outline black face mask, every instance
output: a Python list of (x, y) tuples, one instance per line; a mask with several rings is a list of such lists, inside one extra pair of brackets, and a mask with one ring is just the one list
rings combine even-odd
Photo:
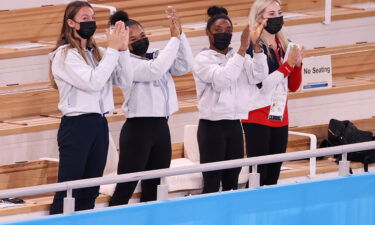
[(226, 49), (227, 49), (231, 42), (232, 36), (232, 34), (226, 33), (215, 33), (217, 34), (213, 34), (214, 40), (214, 44), (213, 42), (214, 47), (222, 51)]
[(86, 22), (80, 22), (80, 29), (76, 31), (80, 36), (81, 38), (86, 39), (90, 39), (88, 38), (92, 37), (95, 32), (97, 27), (96, 25), (96, 21), (90, 21)]
[(279, 17), (273, 18), (268, 18), (267, 22), (267, 26), (264, 29), (271, 34), (275, 34), (279, 32), (281, 30), (284, 23), (283, 18), (283, 16)]
[(144, 55), (147, 51), (149, 46), (149, 42), (148, 38), (144, 38), (144, 39), (139, 40), (131, 44), (133, 50), (130, 52), (136, 55), (140, 56)]

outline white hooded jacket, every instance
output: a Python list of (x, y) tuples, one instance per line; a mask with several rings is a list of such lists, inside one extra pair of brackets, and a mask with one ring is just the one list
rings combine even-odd
[(179, 76), (190, 72), (193, 66), (193, 55), (188, 41), (185, 34), (181, 34), (180, 38), (172, 37), (166, 46), (163, 50), (157, 50), (153, 55), (153, 59), (149, 59), (131, 54), (131, 60), (134, 70), (134, 80), (131, 88), (123, 88), (123, 93), (125, 97), (125, 101), (122, 108), (127, 118), (140, 117), (168, 117), (178, 110), (178, 103), (176, 89), (172, 75)]
[(196, 84), (199, 113), (199, 118), (213, 121), (222, 120), (234, 120), (246, 118), (253, 98), (259, 93), (259, 89), (255, 86), (268, 76), (268, 69), (266, 57), (265, 53), (255, 53), (253, 59), (248, 55), (242, 56), (238, 54), (232, 49), (225, 55), (210, 49), (203, 49), (195, 58), (195, 63), (193, 71)]
[(58, 107), (64, 116), (75, 116), (83, 114), (94, 113), (104, 114), (114, 110), (113, 90), (112, 85), (117, 85), (124, 88), (129, 87), (133, 80), (133, 71), (130, 62), (130, 56), (129, 51), (120, 51), (110, 48), (105, 49), (99, 48), (103, 56), (100, 62), (95, 62), (91, 50), (84, 50), (89, 63), (89, 65), (76, 49), (69, 48), (65, 45), (60, 47), (55, 51), (49, 54), (50, 59), (52, 62), (52, 72), (59, 91), (60, 99)]

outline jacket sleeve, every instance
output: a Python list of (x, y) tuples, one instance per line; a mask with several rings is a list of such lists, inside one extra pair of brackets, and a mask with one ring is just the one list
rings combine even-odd
[(113, 85), (115, 85), (122, 88), (126, 88), (131, 87), (132, 83), (133, 83), (134, 75), (133, 69), (130, 62), (130, 55), (129, 51), (122, 51), (124, 52), (120, 52), (120, 56), (118, 62), (118, 64), (112, 74), (112, 79)]
[(98, 91), (102, 89), (110, 77), (116, 66), (119, 58), (120, 52), (112, 48), (108, 48), (105, 53), (102, 59), (96, 68), (92, 68), (91, 66), (87, 64), (83, 57), (77, 52), (73, 51), (75, 50), (68, 49), (65, 57), (62, 51), (58, 52), (53, 60), (52, 65), (52, 73), (56, 76), (75, 87), (87, 91)]
[(246, 55), (246, 60), (244, 65), (249, 84), (257, 84), (261, 82), (268, 76), (269, 68), (268, 70), (267, 57), (264, 53), (254, 53), (252, 58), (248, 55)]
[(176, 59), (175, 59), (173, 64), (170, 70), (170, 73), (177, 76), (186, 74), (192, 70), (194, 60), (191, 48), (187, 38), (185, 34), (183, 32), (180, 37), (180, 44)]
[(195, 64), (193, 70), (194, 75), (203, 82), (206, 83), (211, 84), (215, 91), (220, 91), (230, 87), (233, 81), (237, 80), (242, 71), (245, 59), (246, 58), (236, 53), (231, 59), (229, 59), (225, 66), (222, 66), (217, 64), (204, 55), (198, 55), (195, 59)]
[(295, 92), (298, 90), (301, 84), (302, 80), (302, 65), (298, 67), (297, 66), (295, 67), (294, 68), (289, 76), (288, 83), (288, 87), (290, 91)]
[(134, 67), (134, 81), (141, 82), (145, 82), (157, 80), (161, 79), (165, 73), (169, 71), (173, 63), (176, 58), (177, 52), (179, 48), (180, 43), (180, 39), (176, 38), (177, 37), (172, 37), (165, 48), (159, 52), (159, 54), (156, 59), (150, 60), (145, 60), (132, 57), (132, 63)]
[(289, 76), (293, 70), (293, 66), (292, 68), (288, 63), (289, 62), (285, 62), (285, 63), (272, 73), (267, 76), (262, 82), (262, 85), (261, 92), (266, 93), (268, 93), (274, 90), (279, 83)]

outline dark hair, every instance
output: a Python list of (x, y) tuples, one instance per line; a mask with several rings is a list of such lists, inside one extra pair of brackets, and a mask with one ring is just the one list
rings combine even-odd
[(124, 11), (117, 11), (112, 15), (111, 15), (109, 20), (109, 24), (113, 26), (116, 22), (121, 21), (123, 21), (124, 22), (126, 26), (138, 25), (142, 27), (142, 25), (137, 21), (129, 18), (128, 14)]
[(206, 29), (209, 30), (212, 25), (219, 19), (223, 19), (227, 20), (233, 25), (231, 20), (228, 16), (228, 12), (226, 8), (218, 6), (212, 6), (207, 9), (207, 15), (210, 17), (208, 21), (207, 20), (207, 25)]

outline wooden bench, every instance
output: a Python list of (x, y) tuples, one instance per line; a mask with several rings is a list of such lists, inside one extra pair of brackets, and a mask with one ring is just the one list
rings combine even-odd
[[(12, 88), (17, 90), (17, 86), (0, 88), (0, 91), (5, 90), (11, 93), (5, 94), (0, 94), (0, 101), (4, 107), (0, 112), (0, 136), (25, 132), (31, 132), (49, 129), (54, 129), (58, 127), (60, 116), (57, 108), (58, 98), (57, 90), (49, 88), (46, 82), (44, 88), (34, 90), (17, 92), (12, 92)], [(339, 54), (332, 56), (333, 74), (333, 88), (323, 90), (298, 92), (289, 94), (289, 99), (294, 99), (357, 91), (375, 89), (375, 74), (372, 72), (375, 71), (375, 43), (365, 43), (346, 46), (340, 46), (333, 48), (327, 48), (310, 50), (306, 53), (311, 56), (330, 54)], [(197, 111), (197, 103), (195, 91), (195, 83), (192, 74), (186, 75), (174, 78), (177, 90), (180, 108), (179, 113), (192, 112)], [(114, 91), (116, 110), (113, 115), (108, 116), (109, 121), (119, 121), (125, 119), (120, 109), (123, 99), (121, 91), (116, 87)], [(39, 86), (43, 84), (38, 83)]]
[(53, 161), (43, 160), (38, 161), (30, 162), (21, 162), (9, 165), (0, 166), (0, 190), (4, 190), (14, 188), (33, 186), (44, 184), (56, 183), (57, 177), (57, 173), (58, 163)]
[[(119, 1), (100, 1), (98, 0), (89, 2), (100, 4), (105, 4), (114, 6), (121, 10), (125, 10), (135, 19), (139, 20), (145, 27), (151, 41), (164, 40), (171, 38), (168, 27), (168, 22), (165, 18), (164, 8), (168, 5), (173, 5), (179, 10), (183, 24), (200, 22), (199, 23), (205, 22), (207, 18), (206, 13), (207, 7), (214, 5), (221, 5), (227, 7), (234, 23), (234, 31), (240, 31), (247, 25), (247, 15), (252, 3), (245, 0), (222, 0), (218, 1), (210, 0), (199, 1), (177, 0), (156, 0), (151, 2), (135, 0)], [(0, 44), (4, 44), (14, 42), (39, 42), (47, 45), (42, 47), (19, 50), (10, 48), (0, 48), (0, 59), (3, 59), (47, 54), (54, 48), (55, 42), (60, 29), (64, 5), (57, 5), (28, 9), (4, 11), (0, 13), (0, 32), (2, 32), (0, 39)], [(301, 13), (306, 16), (286, 19), (286, 25), (295, 25), (300, 24), (315, 23), (324, 21), (324, 0), (312, 1), (305, 1), (301, 3), (295, 0), (287, 0), (283, 2), (284, 11), (289, 12)], [(336, 0), (332, 12), (332, 20), (337, 20), (364, 17), (375, 16), (375, 10), (362, 10), (339, 7), (351, 1), (346, 1)], [(108, 11), (101, 9), (96, 9), (98, 24), (98, 33), (104, 32), (108, 22)], [(184, 30), (189, 37), (206, 35), (204, 29), (199, 28), (185, 27)], [(107, 42), (102, 38), (98, 37), (97, 41), (100, 45), (105, 46)], [(355, 1), (356, 2), (365, 2), (365, 0)]]
[[(66, 5), (55, 5), (53, 6), (48, 6), (36, 8), (15, 10), (3, 11), (0, 12), (0, 31), (2, 34), (0, 38), (0, 43), (7, 43), (28, 41), (35, 42), (45, 39), (52, 38), (57, 39), (61, 29), (64, 12)], [(97, 20), (98, 32), (103, 32), (107, 28), (109, 15), (109, 10), (98, 8), (94, 8), (96, 14), (98, 19)]]

